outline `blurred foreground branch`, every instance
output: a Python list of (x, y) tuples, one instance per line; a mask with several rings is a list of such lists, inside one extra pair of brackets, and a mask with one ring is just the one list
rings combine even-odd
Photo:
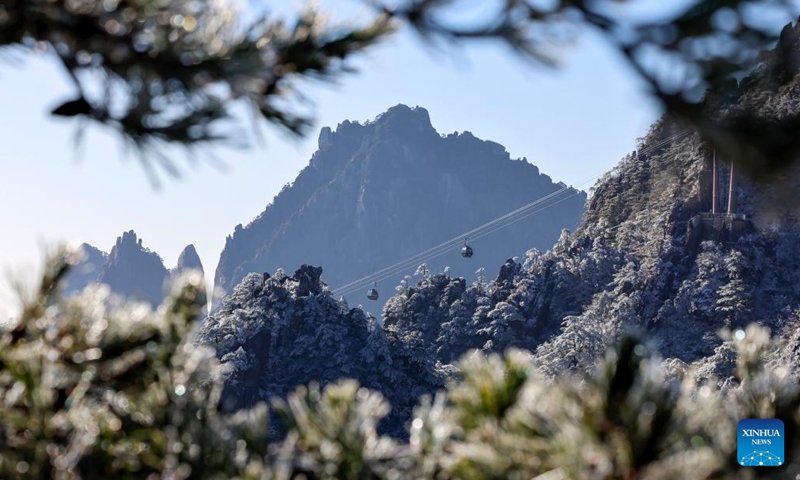
[(306, 133), (312, 118), (297, 111), (297, 80), (304, 78), (334, 79), (351, 70), (346, 59), (369, 48), (405, 22), (430, 41), (495, 40), (510, 47), (522, 57), (547, 65), (556, 65), (563, 50), (587, 27), (598, 30), (623, 55), (669, 114), (684, 119), (754, 176), (769, 177), (795, 163), (800, 152), (797, 112), (765, 107), (764, 96), (792, 103), (794, 79), (799, 70), (797, 33), (790, 27), (779, 34), (782, 25), (800, 15), (800, 5), (787, 0), (697, 0), (663, 13), (635, 14), (642, 2), (631, 0), (575, 0), (551, 2), (520, 0), (483, 2), (479, 13), (463, 21), (468, 6), (457, 0), (403, 0), (389, 4), (370, 0), (375, 12), (356, 26), (328, 26), (319, 12), (309, 8), (290, 23), (266, 16), (247, 23), (227, 0), (58, 0), (1, 0), (0, 5), (0, 47), (52, 52), (75, 83), (76, 96), (53, 110), (55, 116), (86, 118), (110, 126), (146, 154), (143, 158), (176, 172), (157, 147), (171, 143), (189, 147), (244, 138), (240, 131), (224, 131), (222, 122), (231, 119), (231, 102), (244, 102), (264, 119), (299, 135)]

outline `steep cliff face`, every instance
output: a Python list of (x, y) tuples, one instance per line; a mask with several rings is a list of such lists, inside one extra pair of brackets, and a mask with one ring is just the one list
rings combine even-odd
[[(512, 160), (501, 145), (478, 139), (468, 132), (443, 136), (434, 131), (426, 110), (397, 105), (367, 124), (344, 121), (334, 130), (323, 128), (319, 140), (319, 149), (292, 185), (284, 188), (262, 214), (246, 227), (239, 225), (227, 240), (216, 272), (215, 286), (229, 293), (246, 274), (307, 263), (325, 266), (325, 283), (334, 289), (416, 254), (543, 196), (563, 188), (525, 160)], [(475, 242), (475, 257), (466, 262), (454, 251), (430, 261), (429, 270), (440, 271), (448, 264), (453, 275), (470, 277), (481, 266), (490, 268), (532, 247), (548, 249), (557, 238), (562, 228), (572, 228), (579, 222), (586, 196), (575, 190), (568, 200)], [(384, 292), (389, 291), (412, 269), (381, 281)], [(360, 288), (354, 295), (361, 300), (364, 292)]]
[(164, 298), (166, 285), (173, 276), (187, 269), (203, 269), (202, 264), (193, 245), (186, 246), (178, 260), (178, 266), (170, 271), (166, 269), (160, 256), (143, 246), (142, 240), (132, 229), (118, 238), (109, 255), (86, 243), (81, 246), (84, 252), (84, 259), (72, 268), (68, 274), (63, 289), (66, 295), (85, 288), (89, 284), (98, 283), (108, 285), (111, 291), (128, 299), (144, 301), (156, 308)]

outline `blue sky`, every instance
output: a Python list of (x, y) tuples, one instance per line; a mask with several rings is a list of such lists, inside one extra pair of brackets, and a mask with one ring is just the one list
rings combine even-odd
[[(0, 71), (0, 138), (4, 157), (0, 165), (0, 275), (30, 282), (39, 270), (45, 249), (61, 242), (88, 242), (107, 252), (121, 232), (132, 229), (172, 267), (183, 247), (192, 242), (197, 248), (211, 281), (225, 238), (238, 223), (247, 224), (266, 207), (284, 184), (291, 182), (315, 151), (318, 129), (348, 120), (368, 121), (397, 103), (426, 107), (438, 132), (466, 131), (504, 145), (513, 157), (525, 157), (555, 180), (575, 185), (612, 168), (636, 143), (660, 112), (622, 61), (596, 34), (585, 33), (557, 70), (531, 67), (492, 42), (453, 50), (433, 50), (422, 45), (412, 32), (404, 32), (354, 63), (362, 73), (344, 78), (338, 86), (305, 84), (303, 89), (316, 103), (317, 122), (313, 135), (295, 142), (268, 128), (266, 146), (240, 151), (217, 148), (214, 153), (228, 163), (225, 173), (205, 165), (189, 170), (181, 181), (167, 180), (161, 190), (154, 191), (134, 156), (124, 154), (117, 138), (99, 127), (90, 126), (80, 153), (71, 143), (78, 124), (50, 118), (46, 112), (73, 95), (70, 85), (51, 58), (27, 56), (21, 66), (3, 65)], [(0, 288), (0, 320), (10, 314), (8, 288)], [(178, 150), (169, 154), (181, 162), (184, 154)]]

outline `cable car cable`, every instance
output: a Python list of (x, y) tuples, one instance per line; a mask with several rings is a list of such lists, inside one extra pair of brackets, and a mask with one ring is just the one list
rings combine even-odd
[[(482, 233), (474, 238), (481, 238), (501, 229), (506, 226), (510, 225), (541, 211), (578, 195), (578, 192), (568, 196), (552, 204), (535, 211), (529, 212), (525, 215), (515, 219), (506, 224), (497, 226), (492, 229)], [(382, 281), (410, 267), (404, 267), (387, 272), (377, 278), (377, 281)], [(335, 296), (345, 296), (354, 293), (364, 287), (363, 286), (352, 287), (340, 293), (336, 293)], [(423, 260), (428, 261), (438, 257), (452, 250), (451, 248), (428, 256)]]
[[(527, 211), (572, 189), (571, 185), (562, 188), (503, 215), (493, 220), (429, 249), (362, 278), (342, 286), (332, 291), (333, 296), (341, 297), (359, 290), (366, 284), (383, 280), (392, 276), (416, 264), (424, 263), (452, 250), (459, 240), (468, 236), (472, 236), (473, 240), (483, 237), (530, 216), (576, 196), (577, 192), (534, 211)], [(686, 128), (657, 143), (637, 152), (637, 157), (650, 152), (676, 139), (694, 131), (694, 128)], [(576, 185), (579, 187), (603, 175), (604, 172)]]
[(471, 230), (463, 234), (457, 236), (425, 251), (366, 276), (337, 288), (334, 292), (342, 290), (358, 284), (369, 283), (374, 276), (380, 275), (386, 271), (407, 263), (416, 263), (427, 254), (434, 252), (442, 248), (448, 248), (453, 244), (457, 244), (466, 236), (470, 236), (494, 225), (509, 217), (516, 215), (526, 210), (534, 207), (569, 190), (571, 187), (564, 186), (563, 188), (553, 192), (513, 211), (505, 214), (493, 220)]
[[(340, 292), (353, 293), (374, 280), (380, 281), (390, 277), (401, 271), (442, 255), (454, 249), (458, 244), (453, 245), (451, 240), (417, 255), (396, 264), (357, 281), (348, 286), (339, 287), (332, 292), (335, 296), (343, 296)], [(570, 195), (531, 211), (529, 206), (526, 211), (518, 211), (516, 218), (505, 215), (478, 228), (472, 230), (472, 232), (479, 230), (477, 235), (472, 235), (473, 240), (487, 235), (557, 204), (576, 196), (580, 193), (576, 191)], [(596, 178), (596, 176), (578, 185), (580, 186)], [(566, 187), (559, 192), (568, 190), (572, 187)], [(551, 201), (558, 198), (549, 196)], [(482, 228), (489, 225), (488, 229)], [(464, 238), (460, 236), (455, 239)]]

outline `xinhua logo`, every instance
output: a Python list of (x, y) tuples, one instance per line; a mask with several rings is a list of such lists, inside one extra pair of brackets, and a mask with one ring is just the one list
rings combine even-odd
[(737, 428), (738, 432), (737, 453), (739, 464), (743, 466), (781, 466), (784, 462), (784, 423), (778, 419), (744, 419), (739, 422)]

